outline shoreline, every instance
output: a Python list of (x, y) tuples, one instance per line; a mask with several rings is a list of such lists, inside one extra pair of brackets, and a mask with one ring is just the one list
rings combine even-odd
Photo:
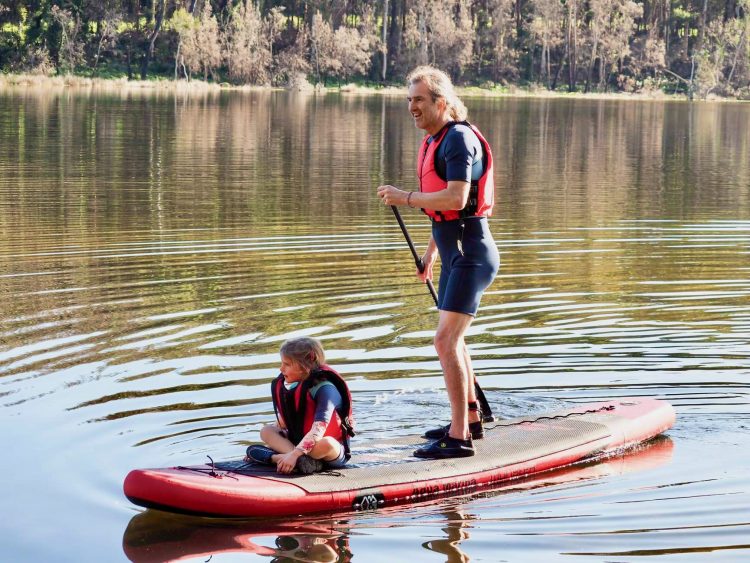
[[(279, 87), (246, 85), (238, 86), (227, 83), (205, 82), (201, 80), (175, 80), (164, 78), (157, 78), (149, 80), (129, 80), (125, 77), (117, 78), (93, 78), (74, 75), (51, 76), (22, 74), (0, 74), (0, 90), (24, 88), (56, 90), (61, 89), (92, 90), (106, 92), (122, 92), (199, 93), (229, 91), (285, 91), (309, 94), (341, 94), (403, 96), (407, 88), (392, 85), (380, 86), (370, 86), (351, 83), (334, 86), (315, 85), (306, 82), (290, 87)], [(478, 86), (457, 86), (456, 90), (461, 97), (504, 97), (550, 99), (630, 100), (647, 101), (689, 101), (684, 94), (669, 94), (659, 90), (651, 90), (637, 93), (621, 92), (593, 92), (589, 93), (577, 92), (552, 91), (539, 87), (525, 88), (512, 85), (507, 87), (485, 88)], [(730, 102), (747, 103), (747, 100), (709, 96), (708, 98), (692, 100), (698, 102)]]

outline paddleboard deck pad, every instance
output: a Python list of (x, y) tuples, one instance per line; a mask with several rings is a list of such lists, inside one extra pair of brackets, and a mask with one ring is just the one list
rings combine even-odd
[(509, 480), (557, 468), (640, 443), (668, 430), (675, 421), (675, 411), (668, 402), (651, 398), (626, 398), (604, 402), (580, 404), (568, 409), (532, 416), (499, 421), (485, 426), (485, 438), (474, 441), (475, 457), (438, 460), (422, 460), (412, 456), (412, 451), (426, 442), (418, 437), (407, 437), (378, 443), (370, 440), (361, 452), (355, 446), (351, 463), (343, 469), (306, 475), (280, 475), (271, 467), (236, 461), (156, 469), (139, 469), (129, 472), (124, 483), (124, 494), (137, 505), (175, 512), (222, 517), (261, 517), (297, 515), (309, 513), (367, 510), (424, 501), (448, 495), (469, 494)]

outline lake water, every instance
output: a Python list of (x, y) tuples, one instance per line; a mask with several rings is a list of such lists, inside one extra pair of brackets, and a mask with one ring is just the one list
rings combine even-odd
[[(486, 296), (468, 339), (481, 383), (500, 416), (518, 416), (604, 398), (646, 395), (667, 399), (677, 408), (677, 424), (665, 437), (602, 463), (580, 465), (515, 483), (488, 493), (386, 511), (278, 521), (238, 522), (172, 516), (135, 507), (122, 494), (122, 480), (130, 469), (238, 458), (273, 416), (268, 383), (277, 373), (279, 344), (291, 335), (313, 335), (323, 340), (329, 359), (351, 382), (360, 430), (354, 446), (388, 435), (411, 435), (447, 418), (447, 401), (431, 339), (437, 317), (429, 295), (415, 277), (410, 255), (392, 215), (374, 195), (377, 184), (390, 183), (416, 189), (414, 165), (419, 138), (402, 98), (345, 94), (297, 95), (280, 92), (160, 93), (133, 91), (102, 93), (13, 89), (0, 94), (0, 436), (6, 474), (1, 486), (0, 559), (11, 561), (311, 560), (402, 561), (742, 561), (750, 552), (750, 105), (617, 100), (467, 99), (471, 119), (483, 130), (495, 151), (498, 206), (490, 224), (502, 256), (501, 272)], [(407, 209), (403, 215), (418, 246), (424, 248), (429, 226), (424, 216)]]

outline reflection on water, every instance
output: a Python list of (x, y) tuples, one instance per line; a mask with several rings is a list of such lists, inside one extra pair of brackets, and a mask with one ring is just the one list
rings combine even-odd
[(339, 522), (322, 520), (313, 523), (281, 521), (259, 523), (189, 517), (148, 510), (131, 518), (123, 539), (123, 549), (127, 558), (139, 563), (182, 560), (205, 560), (209, 558), (254, 554), (273, 557), (275, 561), (307, 561), (326, 562), (351, 560), (351, 553), (348, 548), (349, 540), (348, 533), (341, 531)]
[[(176, 94), (11, 91), (0, 92), (0, 443), (22, 470), (0, 492), (21, 516), (0, 526), (5, 550), (18, 558), (58, 559), (61, 551), (104, 560), (119, 555), (122, 530), (135, 511), (121, 495), (122, 478), (132, 468), (238, 457), (270, 417), (269, 383), (276, 373), (279, 344), (294, 334), (320, 337), (332, 363), (351, 381), (360, 429), (355, 449), (388, 435), (415, 434), (447, 416), (440, 368), (431, 342), (437, 316), (430, 297), (413, 275), (413, 262), (391, 213), (380, 205), (373, 191), (383, 181), (415, 189), (414, 160), (419, 138), (400, 98), (344, 95), (306, 96), (274, 92), (216, 92)], [(357, 556), (367, 560), (385, 551), (392, 560), (416, 559), (569, 560), (570, 554), (721, 553), (736, 557), (748, 529), (748, 490), (741, 468), (750, 464), (748, 439), (750, 175), (750, 106), (736, 104), (571, 100), (469, 99), (470, 117), (486, 134), (496, 152), (498, 209), (490, 224), (501, 253), (501, 273), (486, 295), (468, 340), (478, 374), (499, 414), (509, 416), (540, 412), (572, 403), (631, 394), (668, 398), (678, 409), (674, 458), (655, 469), (389, 513), (354, 517), (332, 535), (348, 537)], [(430, 228), (423, 216), (404, 212), (412, 237), (423, 248)], [(259, 543), (281, 558), (278, 544)], [(621, 544), (612, 530), (624, 530)]]

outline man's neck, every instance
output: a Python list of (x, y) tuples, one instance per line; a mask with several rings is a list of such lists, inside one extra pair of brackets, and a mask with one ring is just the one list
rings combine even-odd
[(425, 130), (429, 135), (433, 137), (439, 133), (447, 123), (451, 122), (453, 120), (449, 116), (445, 116), (439, 123), (429, 129)]

